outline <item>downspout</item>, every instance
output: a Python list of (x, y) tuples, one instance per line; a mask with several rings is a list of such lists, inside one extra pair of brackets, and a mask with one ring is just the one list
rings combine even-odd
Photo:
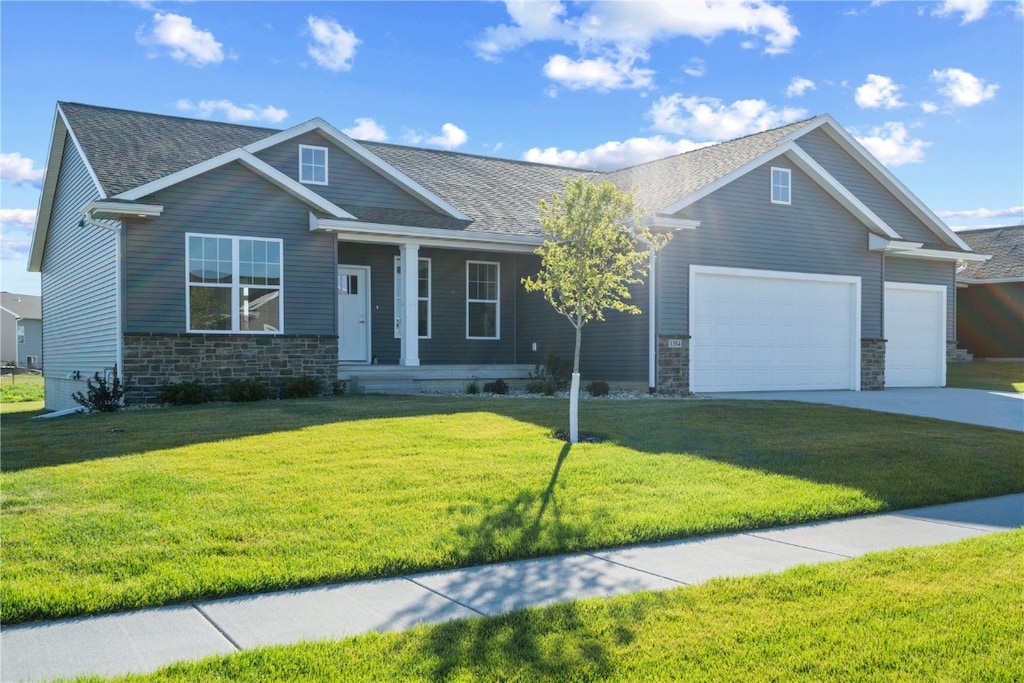
[(656, 251), (652, 248), (650, 252), (649, 295), (649, 346), (648, 353), (649, 357), (648, 368), (649, 377), (648, 382), (648, 392), (653, 395), (656, 391), (657, 347), (657, 332), (656, 313), (657, 291)]

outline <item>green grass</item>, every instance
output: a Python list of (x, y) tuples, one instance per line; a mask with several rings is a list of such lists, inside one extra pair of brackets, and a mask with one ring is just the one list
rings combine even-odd
[(948, 363), (947, 368), (947, 386), (952, 387), (980, 389), (995, 391), (1024, 393), (1024, 361), (976, 361), (961, 363)]
[(12, 374), (0, 376), (0, 404), (9, 404), (31, 402), (42, 402), (44, 397), (44, 381), (42, 375), (32, 374)]
[(474, 681), (673, 681), (903, 681), (1020, 681), (1024, 647), (1024, 534), (1018, 530), (942, 546), (879, 553), (844, 562), (796, 568), (777, 575), (714, 581), (701, 586), (530, 609), (500, 617), (460, 621), (397, 633), (366, 635), (346, 640), (264, 648), (197, 662), (173, 665), (151, 675), (126, 677), (121, 681)]
[(174, 603), (190, 600), (775, 525), (1024, 491), (1024, 434), (950, 423), (807, 404), (724, 401), (583, 401), (580, 429), (605, 436), (605, 443), (569, 446), (549, 436), (566, 418), (563, 400), (399, 397), (344, 397), (71, 416), (41, 423), (21, 414), (4, 416), (2, 488), (3, 543), (0, 547), (0, 601), (3, 623)]

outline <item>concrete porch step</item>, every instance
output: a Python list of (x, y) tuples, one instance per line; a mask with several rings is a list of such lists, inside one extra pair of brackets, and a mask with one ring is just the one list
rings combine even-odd
[(356, 366), (339, 366), (338, 379), (349, 382), (349, 392), (355, 393), (410, 394), (437, 393), (454, 393), (464, 391), (469, 383), (475, 382), (481, 389), (486, 382), (502, 379), (514, 386), (526, 382), (535, 366), (519, 364), (515, 365), (464, 365), (420, 366), (416, 367), (368, 365)]

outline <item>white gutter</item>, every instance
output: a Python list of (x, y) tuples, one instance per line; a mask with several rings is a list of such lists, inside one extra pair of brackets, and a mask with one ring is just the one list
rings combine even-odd
[(649, 393), (656, 393), (657, 347), (656, 305), (657, 297), (656, 262), (656, 251), (652, 249), (650, 253), (649, 294), (649, 340), (648, 387)]
[(421, 246), (460, 249), (474, 249), (499, 252), (510, 252), (533, 253), (543, 242), (543, 238), (538, 236), (514, 235), (495, 233), (473, 232), (462, 230), (406, 226), (324, 218), (319, 218), (309, 212), (309, 230), (336, 232), (340, 240), (382, 244), (399, 244), (413, 242)]

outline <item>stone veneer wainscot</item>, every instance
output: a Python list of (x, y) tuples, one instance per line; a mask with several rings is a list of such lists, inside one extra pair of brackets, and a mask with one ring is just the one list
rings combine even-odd
[(659, 335), (658, 344), (656, 389), (657, 393), (676, 394), (685, 394), (689, 392), (689, 335)]
[(861, 390), (868, 391), (881, 390), (885, 389), (885, 360), (886, 340), (878, 338), (863, 338), (861, 342)]

